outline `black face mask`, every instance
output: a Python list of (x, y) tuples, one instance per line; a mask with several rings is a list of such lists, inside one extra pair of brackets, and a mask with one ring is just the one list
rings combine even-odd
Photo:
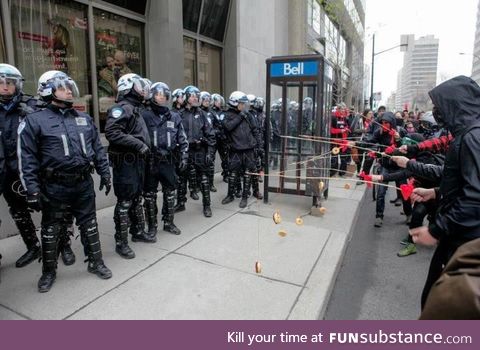
[(434, 106), (432, 109), (432, 114), (434, 118), (437, 123), (439, 128), (444, 128), (445, 126), (445, 121), (443, 117), (440, 113), (440, 112), (437, 107)]

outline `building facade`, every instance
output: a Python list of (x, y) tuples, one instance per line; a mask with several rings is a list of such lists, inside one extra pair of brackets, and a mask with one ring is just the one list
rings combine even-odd
[[(228, 96), (232, 91), (238, 90), (265, 97), (266, 85), (266, 59), (273, 56), (318, 53), (326, 56), (336, 68), (336, 101), (363, 108), (363, 38), (365, 15), (365, 0), (359, 0), (96, 0), (0, 0), (0, 61), (16, 65), (25, 77), (25, 93), (36, 95), (38, 77), (44, 72), (50, 70), (66, 71), (77, 83), (81, 96), (75, 103), (75, 108), (87, 112), (93, 117), (98, 128), (103, 134), (108, 109), (115, 101), (116, 83), (121, 75), (134, 72), (155, 81), (164, 81), (173, 89), (193, 84), (203, 90)], [(97, 207), (101, 208), (112, 204), (110, 199), (97, 192)], [(0, 216), (8, 218), (6, 204), (0, 198)], [(4, 220), (2, 232), (8, 231), (12, 226), (11, 220)]]
[(436, 86), (438, 59), (439, 40), (432, 35), (428, 35), (414, 40), (413, 35), (410, 35), (409, 42), (413, 42), (413, 47), (404, 53), (404, 63), (401, 70), (397, 94), (401, 97), (397, 99), (396, 105), (397, 109), (407, 109), (413, 111), (424, 111), (431, 110), (432, 106), (427, 92)]
[(476, 81), (479, 85), (480, 83), (480, 1), (478, 2), (477, 11), (477, 15), (475, 35), (474, 43), (472, 67), (472, 76), (471, 74), (472, 79)]

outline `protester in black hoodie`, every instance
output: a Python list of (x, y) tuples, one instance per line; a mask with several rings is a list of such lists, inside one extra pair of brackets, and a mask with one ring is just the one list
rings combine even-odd
[(439, 190), (415, 189), (411, 199), (418, 201), (425, 201), (436, 198), (438, 207), (435, 218), (428, 227), (424, 226), (410, 231), (414, 242), (426, 245), (438, 245), (431, 262), (428, 277), (422, 295), (422, 308), (434, 282), (438, 279), (444, 266), (459, 246), (466, 242), (480, 237), (480, 183), (479, 179), (480, 159), (480, 87), (470, 78), (463, 76), (458, 76), (441, 84), (429, 92), (434, 106), (433, 111), (434, 117), (440, 127), (446, 127), (454, 137), (447, 152), (442, 181)]
[[(374, 144), (378, 145), (379, 151), (383, 151), (388, 147), (396, 147), (401, 138), (405, 133), (403, 129), (397, 132), (395, 116), (390, 112), (386, 112), (380, 117), (379, 122), (381, 124), (371, 137), (359, 142), (353, 143), (350, 145), (356, 145), (362, 148), (371, 148), (373, 143)], [(379, 186), (376, 201), (376, 218), (374, 226), (380, 228), (383, 224), (383, 219), (385, 204), (385, 198), (388, 187), (386, 186)], [(398, 170), (398, 168), (395, 164), (391, 162), (389, 157), (382, 157), (380, 160), (381, 170), (380, 175), (385, 176), (391, 172)], [(404, 209), (406, 215), (410, 215), (410, 208), (406, 202)], [(386, 185), (389, 182), (382, 182)]]

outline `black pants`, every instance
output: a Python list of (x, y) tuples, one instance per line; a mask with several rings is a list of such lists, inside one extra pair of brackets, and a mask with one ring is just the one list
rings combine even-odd
[[(182, 204), (186, 203), (187, 181), (192, 182), (199, 178), (200, 182), (200, 187), (202, 194), (204, 206), (210, 206), (210, 184), (208, 179), (209, 167), (206, 163), (206, 157), (207, 151), (205, 147), (201, 147), (196, 149), (191, 149), (189, 152), (188, 165), (187, 170), (180, 174), (177, 195), (177, 203)], [(194, 190), (192, 187), (190, 190)]]
[[(147, 166), (145, 180), (144, 192), (144, 196), (149, 195), (155, 195), (152, 197), (156, 198), (156, 194), (158, 193), (158, 186), (160, 183), (162, 187), (163, 197), (163, 202), (162, 215), (164, 216), (168, 214), (168, 207), (167, 203), (168, 199), (167, 197), (174, 191), (177, 185), (178, 180), (174, 164), (166, 162), (159, 162), (152, 165), (154, 166)], [(156, 209), (156, 202), (155, 207)]]
[(421, 301), (421, 308), (423, 309), (429, 293), (433, 285), (439, 278), (445, 266), (450, 259), (458, 248), (463, 244), (470, 240), (465, 238), (461, 239), (454, 240), (451, 238), (445, 238), (440, 240), (438, 245), (432, 257), (427, 277), (424, 288), (422, 292)]
[(115, 195), (119, 201), (127, 200), (131, 201), (141, 196), (144, 184), (145, 166), (145, 160), (141, 157), (135, 154), (126, 154), (121, 157), (117, 157), (113, 160), (111, 162), (113, 169), (113, 186)]
[(28, 249), (40, 244), (36, 235), (36, 230), (27, 205), (26, 194), (24, 191), (17, 172), (7, 170), (4, 181), (4, 192), (3, 194), (10, 209), (10, 213), (18, 229), (20, 234)]

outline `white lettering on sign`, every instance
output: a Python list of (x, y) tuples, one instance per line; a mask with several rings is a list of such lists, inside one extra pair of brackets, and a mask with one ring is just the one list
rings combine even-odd
[(289, 63), (285, 63), (284, 66), (284, 75), (303, 75), (304, 73), (304, 63), (302, 62), (295, 65), (293, 66)]

